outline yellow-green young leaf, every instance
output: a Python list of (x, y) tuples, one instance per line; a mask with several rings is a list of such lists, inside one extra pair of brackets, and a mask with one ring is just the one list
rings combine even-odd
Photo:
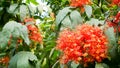
[(35, 65), (37, 61), (37, 57), (33, 54), (30, 52), (20, 51), (22, 52), (18, 52), (15, 56), (12, 57), (9, 63), (8, 68), (35, 68)]
[(67, 14), (71, 12), (70, 7), (65, 7), (64, 9), (60, 10), (56, 17), (56, 25), (58, 26), (67, 15)]
[(31, 3), (35, 5), (36, 5), (40, 4), (35, 0), (30, 0)]
[(86, 5), (84, 6), (85, 10), (86, 14), (87, 14), (88, 18), (90, 18), (92, 14), (92, 7), (90, 5)]

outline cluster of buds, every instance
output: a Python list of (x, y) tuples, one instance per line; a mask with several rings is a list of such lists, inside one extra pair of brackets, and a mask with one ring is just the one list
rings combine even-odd
[(75, 61), (77, 63), (81, 62), (85, 64), (96, 61), (96, 62), (100, 62), (104, 59), (107, 58), (107, 51), (108, 47), (107, 46), (108, 42), (106, 37), (103, 32), (99, 27), (94, 27), (90, 25), (86, 24), (82, 24), (84, 25), (76, 26), (78, 27), (74, 30), (72, 30), (66, 29), (61, 32), (60, 33), (59, 38), (58, 36), (57, 44), (56, 48), (62, 52), (62, 54), (60, 58), (61, 58), (60, 61), (60, 62), (65, 64), (66, 63), (70, 61)]
[(90, 0), (70, 0), (70, 6), (77, 7), (83, 7), (85, 5), (90, 3)]
[(35, 24), (36, 24), (34, 19), (32, 18), (26, 18), (24, 21), (28, 29), (29, 37), (31, 40), (36, 42), (41, 43), (42, 42), (42, 38), (41, 34), (39, 30)]

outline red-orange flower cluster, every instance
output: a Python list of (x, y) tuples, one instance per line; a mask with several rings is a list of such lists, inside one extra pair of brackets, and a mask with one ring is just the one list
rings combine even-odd
[(29, 38), (34, 41), (41, 43), (42, 39), (42, 37), (40, 33), (38, 28), (34, 25), (27, 25), (27, 26), (29, 33)]
[(34, 18), (26, 18), (25, 17), (24, 22), (26, 25), (28, 29), (29, 34), (29, 38), (33, 41), (41, 43), (42, 42), (42, 38), (41, 34), (39, 30), (35, 24), (36, 24), (36, 22)]
[(70, 6), (77, 7), (82, 7), (82, 6), (90, 3), (90, 0), (70, 0)]
[(3, 64), (7, 66), (9, 62), (10, 58), (7, 56), (0, 58), (0, 64)]
[(94, 27), (90, 25), (84, 24), (80, 26), (79, 26), (74, 30), (76, 31), (72, 31), (68, 30), (68, 29), (61, 32), (60, 33), (59, 37), (57, 41), (57, 47), (56, 45), (57, 49), (58, 49), (63, 53), (61, 57), (61, 63), (66, 63), (70, 61), (80, 62), (87, 63), (95, 61), (100, 62), (105, 58), (107, 58), (107, 43), (108, 43), (107, 39), (102, 30), (98, 27)]
[(75, 60), (73, 61), (77, 62), (82, 59), (80, 58), (82, 55), (82, 53), (81, 46), (79, 46), (80, 42), (77, 38), (77, 35), (74, 35), (76, 34), (68, 29), (65, 29), (65, 30), (61, 32), (57, 41), (57, 49), (60, 49), (63, 53), (63, 55), (61, 57), (61, 63), (66, 63), (71, 60)]
[(120, 0), (113, 0), (113, 4), (115, 4), (119, 6), (120, 6)]

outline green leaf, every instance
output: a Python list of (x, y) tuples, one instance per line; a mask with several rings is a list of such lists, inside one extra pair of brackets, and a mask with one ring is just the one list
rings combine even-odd
[(65, 7), (64, 9), (60, 10), (56, 17), (56, 25), (58, 26), (67, 15), (67, 14), (71, 12), (70, 7)]
[(76, 68), (80, 65), (75, 63), (76, 62), (71, 62), (71, 68)]
[(27, 6), (30, 8), (28, 8), (30, 12), (28, 13), (31, 14), (33, 17), (35, 13), (35, 9), (30, 5)]
[(72, 28), (71, 20), (70, 19), (68, 15), (67, 18), (66, 16), (62, 22), (62, 26), (64, 27), (67, 27)]
[(3, 9), (3, 7), (0, 7), (0, 13)]
[(10, 43), (10, 48), (14, 48), (13, 47), (15, 48), (17, 45), (17, 40), (19, 39), (12, 37), (11, 41), (10, 39), (11, 45)]
[(31, 44), (30, 43), (30, 40), (29, 40), (27, 27), (23, 25), (21, 28), (20, 33), (21, 31), (21, 36), (24, 40), (27, 45)]
[(41, 4), (37, 6), (37, 8), (40, 14), (41, 13), (43, 12), (43, 4), (42, 6)]
[(18, 6), (18, 4), (14, 4), (10, 5), (10, 6), (8, 10), (8, 13), (15, 13), (15, 11)]
[(86, 22), (91, 25), (98, 26), (99, 24), (103, 25), (104, 23), (103, 19), (102, 21), (97, 20), (99, 19), (91, 18), (91, 20)]
[[(5, 25), (3, 28), (0, 40), (0, 42), (4, 42), (1, 44), (0, 45), (1, 48), (5, 48), (8, 43), (8, 42), (10, 38), (11, 35), (13, 37), (11, 46), (14, 46), (15, 48), (15, 43), (18, 41), (14, 41), (18, 39), (16, 38), (22, 37), (22, 38), (28, 46), (30, 43), (30, 41), (28, 35), (27, 27), (21, 24), (14, 21), (10, 21), (6, 24)], [(3, 39), (4, 39), (4, 40), (3, 41)]]
[(84, 6), (85, 10), (86, 14), (87, 14), (88, 18), (90, 18), (92, 14), (92, 7), (88, 5), (86, 5)]
[(12, 57), (9, 63), (8, 68), (35, 68), (35, 64), (37, 60), (37, 57), (33, 54), (30, 52), (20, 51), (22, 52), (18, 52), (15, 56)]
[(110, 67), (106, 64), (104, 63), (96, 63), (95, 66), (95, 68), (108, 68)]
[(78, 25), (79, 24), (83, 23), (83, 20), (79, 12), (75, 10), (71, 12), (70, 17), (70, 18), (72, 22), (72, 26), (74, 27)]
[(26, 0), (26, 2), (24, 2), (30, 4), (30, 0)]
[(5, 25), (2, 30), (1, 34), (0, 35), (0, 41), (1, 45), (0, 43), (0, 49), (5, 49), (8, 44), (8, 42), (12, 33), (12, 31), (13, 33), (15, 28), (14, 27), (16, 23), (17, 22), (11, 21), (6, 24)]
[(10, 36), (11, 35), (6, 35), (9, 33), (5, 32), (1, 32), (0, 35), (0, 50), (5, 49), (8, 43)]
[(29, 11), (26, 5), (20, 5), (20, 18), (22, 22), (26, 16), (29, 15)]
[(116, 44), (116, 40), (115, 36), (114, 29), (115, 28), (112, 27), (108, 28), (105, 32), (106, 36), (107, 35), (109, 42), (111, 45), (115, 45)]
[(9, 21), (6, 25), (5, 23), (5, 27), (4, 25), (2, 32), (3, 31), (13, 32), (14, 31), (14, 27), (16, 24), (16, 22), (14, 21)]
[(109, 50), (110, 60), (113, 61), (117, 61), (117, 60), (119, 56), (117, 49), (117, 46), (113, 45), (115, 46), (112, 45), (111, 49), (110, 47)]

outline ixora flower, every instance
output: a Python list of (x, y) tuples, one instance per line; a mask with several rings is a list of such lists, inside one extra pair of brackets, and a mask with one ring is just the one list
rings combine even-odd
[(24, 21), (28, 29), (29, 37), (31, 40), (36, 42), (41, 43), (42, 42), (42, 38), (41, 34), (39, 30), (35, 24), (36, 23), (34, 19), (32, 18), (25, 18), (25, 20)]
[(60, 33), (59, 38), (58, 36), (57, 44), (56, 48), (62, 52), (62, 54), (60, 58), (60, 62), (62, 63), (66, 63), (70, 61), (74, 61), (78, 63), (79, 62), (83, 62), (81, 63), (88, 64), (86, 63), (97, 61), (95, 62), (100, 62), (105, 58), (107, 58), (107, 43), (108, 43), (107, 39), (102, 30), (98, 27), (94, 27), (90, 25), (86, 24), (82, 24), (84, 25), (80, 25), (75, 28), (77, 29), (70, 31), (72, 30), (66, 29), (61, 32)]
[(42, 37), (40, 33), (38, 28), (34, 25), (27, 25), (27, 26), (29, 33), (29, 38), (34, 41), (37, 42), (41, 43), (42, 41)]
[(77, 7), (82, 7), (82, 6), (90, 3), (90, 0), (70, 0), (70, 6)]
[(78, 39), (77, 41), (77, 35), (76, 37), (75, 33), (68, 29), (66, 29), (61, 32), (60, 33), (59, 37), (57, 41), (57, 47), (55, 47), (63, 52), (63, 53), (60, 60), (61, 63), (66, 63), (71, 60), (76, 61), (74, 62), (79, 62), (81, 59), (82, 53), (82, 49), (81, 51), (82, 46), (79, 46), (80, 43)]
[(115, 4), (119, 6), (120, 6), (120, 0), (113, 0), (113, 4)]

